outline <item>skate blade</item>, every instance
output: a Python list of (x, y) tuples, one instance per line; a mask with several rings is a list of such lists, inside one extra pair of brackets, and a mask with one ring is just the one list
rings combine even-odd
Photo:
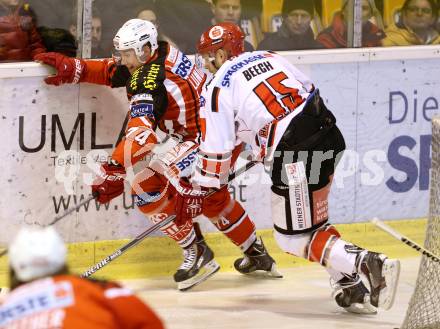
[(275, 263), (273, 263), (271, 267), (271, 270), (267, 272), (270, 277), (277, 278), (283, 278), (283, 275), (278, 271)]
[(364, 303), (354, 303), (348, 307), (344, 307), (345, 310), (350, 313), (361, 314), (377, 314), (377, 309), (371, 304), (369, 295), (364, 296)]
[(380, 291), (379, 298), (379, 307), (388, 310), (392, 307), (394, 302), (398, 284), (400, 272), (400, 261), (393, 259), (386, 259), (383, 265), (382, 271), (382, 275), (385, 279), (386, 287)]
[(256, 270), (252, 272), (246, 273), (244, 273), (240, 272), (240, 273), (248, 276), (266, 278), (283, 278), (283, 275), (277, 270), (276, 265), (277, 264), (273, 263), (270, 270), (267, 271), (263, 270)]
[(9, 292), (9, 288), (3, 287), (1, 287), (0, 290), (0, 304), (3, 303), (6, 297)]
[(181, 291), (186, 291), (206, 280), (220, 269), (220, 266), (214, 259), (204, 265), (204, 267), (200, 269), (199, 273), (195, 276), (187, 280), (178, 283), (178, 290)]
[(374, 315), (377, 314), (377, 310), (374, 306), (370, 304), (366, 305), (367, 304), (354, 303), (356, 304), (353, 304), (348, 307), (344, 308), (347, 312), (357, 314), (370, 314)]

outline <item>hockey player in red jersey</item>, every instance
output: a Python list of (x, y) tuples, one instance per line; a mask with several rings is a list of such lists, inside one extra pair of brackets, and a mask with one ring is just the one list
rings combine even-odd
[(163, 329), (164, 325), (156, 313), (129, 290), (113, 282), (101, 281), (82, 278), (69, 273), (66, 263), (66, 248), (60, 237), (52, 227), (35, 230), (27, 228), (20, 230), (9, 247), (10, 279), (11, 291), (4, 299), (0, 306), (0, 328), (5, 329), (104, 329)]
[[(256, 157), (271, 169), (272, 191), (272, 216), (275, 238), (279, 246), (286, 252), (323, 265), (329, 273), (334, 283), (336, 303), (349, 311), (360, 313), (375, 313), (378, 306), (388, 310), (393, 304), (400, 268), (399, 261), (388, 259), (385, 255), (368, 251), (343, 240), (336, 228), (328, 223), (328, 196), (335, 166), (345, 148), (344, 138), (336, 125), (336, 119), (327, 108), (311, 80), (279, 54), (265, 51), (243, 52), (243, 34), (237, 26), (231, 23), (219, 23), (206, 30), (201, 37), (198, 46), (198, 51), (206, 66), (215, 75), (206, 85), (202, 93), (204, 104), (200, 112), (203, 130), (196, 169), (191, 181), (193, 189), (200, 193), (221, 187), (229, 169), (231, 153), (235, 145), (244, 142), (250, 145)], [(187, 189), (178, 196), (176, 213), (188, 214), (187, 204), (198, 204), (199, 208), (209, 207), (210, 201), (196, 196)], [(252, 257), (245, 257), (235, 265), (239, 271), (245, 272), (253, 263)], [(369, 282), (369, 289), (361, 282), (360, 274), (365, 274)]]
[[(133, 19), (126, 22), (118, 31), (113, 41), (117, 55), (113, 58), (98, 61), (69, 58), (55, 53), (40, 54), (35, 60), (51, 65), (57, 69), (57, 75), (46, 78), (47, 84), (58, 85), (65, 83), (87, 82), (117, 87), (126, 87), (130, 104), (127, 127), (125, 137), (116, 147), (111, 157), (111, 163), (102, 165), (101, 179), (94, 183), (92, 190), (99, 193), (98, 201), (104, 204), (123, 193), (126, 170), (148, 154), (159, 142), (155, 131), (160, 130), (179, 141), (166, 155), (137, 174), (131, 184), (135, 202), (139, 209), (155, 223), (175, 214), (175, 200), (176, 192), (171, 182), (189, 173), (197, 152), (201, 128), (199, 117), (199, 96), (207, 76), (191, 62), (185, 54), (166, 42), (157, 41), (157, 31), (153, 24), (145, 20)], [(191, 217), (177, 217), (175, 221), (161, 229), (163, 233), (175, 240), (183, 249), (184, 261), (174, 276), (180, 290), (186, 290), (206, 279), (219, 269), (212, 252), (199, 232), (198, 237)], [(227, 188), (223, 188), (212, 196), (211, 200), (221, 200), (205, 211), (205, 215), (212, 220), (215, 226), (243, 251), (255, 249), (265, 261), (265, 268), (260, 268), (269, 271), (276, 265), (256, 236), (254, 224), (238, 202), (230, 198)]]

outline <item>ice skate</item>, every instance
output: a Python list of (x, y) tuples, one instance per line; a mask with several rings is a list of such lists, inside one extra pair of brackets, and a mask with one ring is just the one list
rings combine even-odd
[(189, 247), (184, 250), (184, 260), (182, 264), (174, 275), (174, 279), (177, 283), (179, 291), (185, 291), (206, 280), (220, 269), (219, 264), (214, 259), (214, 254), (207, 244), (202, 240), (194, 243)]
[(276, 268), (276, 264), (274, 260), (268, 253), (265, 247), (261, 238), (257, 238), (248, 250), (244, 253), (244, 257), (238, 259), (234, 262), (234, 266), (237, 271), (243, 274), (251, 274), (261, 270), (267, 272), (268, 275), (275, 278), (282, 278), (282, 275), (278, 272)]
[(367, 252), (363, 257), (360, 263), (360, 272), (366, 276), (370, 285), (370, 293), (371, 303), (373, 306), (382, 308), (386, 310), (390, 309), (393, 305), (400, 273), (400, 264), (399, 260), (389, 259), (383, 254), (372, 252)]
[(343, 278), (337, 282), (331, 281), (331, 285), (334, 290), (333, 291), (332, 296), (340, 307), (344, 308), (347, 312), (359, 314), (376, 314), (377, 310), (371, 303), (369, 290), (365, 286), (362, 281), (359, 275), (355, 274), (357, 275), (351, 276), (347, 276)]

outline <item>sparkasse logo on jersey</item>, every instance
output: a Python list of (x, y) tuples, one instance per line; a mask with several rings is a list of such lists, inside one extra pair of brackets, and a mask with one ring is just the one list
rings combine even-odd
[(176, 164), (177, 168), (182, 171), (188, 167), (194, 162), (196, 158), (196, 154), (198, 153), (198, 149), (196, 149), (187, 156), (177, 163)]
[(221, 85), (224, 87), (229, 87), (230, 85), (230, 79), (233, 74), (243, 67), (258, 60), (264, 59), (267, 57), (263, 54), (258, 54), (260, 55), (255, 55), (245, 59), (231, 66), (229, 70), (228, 69), (224, 76)]

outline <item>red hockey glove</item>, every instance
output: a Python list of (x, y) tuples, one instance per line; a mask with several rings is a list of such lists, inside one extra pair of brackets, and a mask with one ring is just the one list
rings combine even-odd
[(58, 86), (65, 83), (79, 83), (86, 64), (83, 60), (78, 59), (65, 56), (59, 53), (53, 52), (44, 53), (34, 56), (34, 60), (54, 67), (57, 71), (56, 75), (47, 77), (45, 80), (46, 83), (50, 85), (54, 85)]
[(176, 209), (176, 218), (175, 222), (177, 226), (181, 225), (189, 220), (198, 216), (202, 214), (203, 206), (203, 202), (204, 198), (208, 195), (209, 189), (205, 187), (194, 188), (187, 180), (181, 179), (180, 182), (180, 186), (176, 187), (177, 192), (175, 211)]
[(97, 196), (97, 201), (100, 203), (108, 203), (109, 201), (123, 193), (124, 189), (124, 180), (126, 173), (125, 168), (119, 165), (107, 164), (102, 164), (101, 171), (93, 183), (92, 188), (92, 194)]

